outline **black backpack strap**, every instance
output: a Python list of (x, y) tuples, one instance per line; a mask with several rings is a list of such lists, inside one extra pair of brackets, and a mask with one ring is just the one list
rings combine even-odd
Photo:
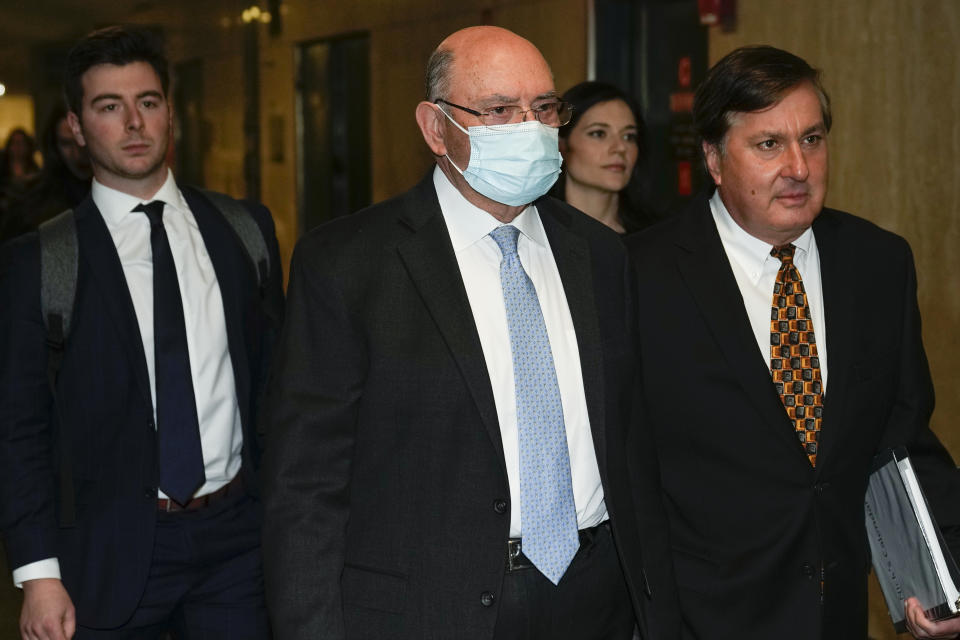
[[(48, 358), (47, 375), (54, 406), (60, 418), (59, 427), (61, 431), (66, 428), (61, 406), (57, 401), (56, 383), (69, 333), (76, 294), (78, 274), (78, 248), (76, 227), (73, 211), (69, 209), (41, 224), (38, 229), (40, 245), (41, 280), (41, 312), (45, 328)], [(75, 497), (73, 489), (72, 461), (70, 447), (64, 445), (66, 441), (61, 432), (59, 437), (60, 477), (60, 527), (70, 527), (75, 525)]]
[(261, 229), (245, 206), (238, 201), (224, 194), (208, 190), (201, 190), (202, 194), (219, 210), (237, 235), (254, 265), (257, 277), (257, 282), (262, 294), (270, 275), (270, 258), (266, 243)]

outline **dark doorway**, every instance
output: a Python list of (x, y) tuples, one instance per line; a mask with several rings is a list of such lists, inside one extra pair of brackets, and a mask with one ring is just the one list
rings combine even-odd
[(176, 117), (175, 144), (177, 181), (190, 185), (204, 186), (204, 172), (203, 161), (206, 149), (203, 113), (203, 68), (202, 61), (198, 59), (184, 62), (175, 66), (175, 77), (174, 106)]
[(702, 165), (692, 122), (692, 96), (708, 69), (707, 28), (701, 25), (697, 0), (595, 0), (596, 79), (617, 84), (640, 100), (644, 113), (647, 146), (645, 154), (644, 189), (650, 208), (662, 214), (678, 210), (694, 195), (711, 184)]
[(305, 231), (330, 219), (353, 212), (370, 204), (371, 195), (369, 53), (369, 35), (356, 34), (301, 45), (298, 50), (298, 206), (301, 231)]

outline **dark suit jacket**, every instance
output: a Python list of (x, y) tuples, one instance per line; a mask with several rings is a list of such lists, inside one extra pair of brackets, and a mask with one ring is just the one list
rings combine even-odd
[[(72, 325), (59, 375), (55, 403), (46, 378), (47, 355), (40, 309), (39, 241), (35, 232), (6, 245), (0, 255), (0, 412), (0, 523), (11, 569), (51, 556), (59, 559), (63, 582), (75, 604), (80, 625), (99, 627), (118, 626), (130, 617), (143, 591), (152, 553), (159, 472), (151, 395), (139, 327), (119, 259), (108, 229), (90, 196), (75, 209), (79, 252), (78, 283)], [(243, 467), (252, 488), (258, 458), (254, 420), (257, 410), (257, 393), (266, 372), (273, 329), (264, 316), (252, 262), (224, 218), (195, 190), (183, 188), (216, 272), (224, 306), (229, 345), (243, 427)], [(60, 453), (65, 448), (71, 452), (76, 510), (76, 526), (63, 528), (58, 524)], [(271, 251), (272, 282), (267, 283), (267, 295), (282, 296), (278, 253), (270, 214), (262, 205), (251, 208)]]
[[(477, 331), (430, 176), (402, 196), (318, 228), (300, 241), (292, 263), (287, 313), (270, 390), (270, 416), (265, 463), (265, 567), (269, 608), (277, 638), (490, 638), (493, 632), (504, 573), (510, 495), (494, 398)], [(635, 313), (625, 252), (617, 236), (581, 213), (550, 197), (536, 202), (562, 278), (578, 340), (588, 409), (607, 505), (634, 604), (641, 615), (654, 603), (669, 597), (669, 587), (649, 595), (644, 569), (659, 579), (663, 525), (655, 462), (648, 447), (638, 466), (638, 499), (650, 545), (642, 548), (626, 468), (625, 442), (629, 433), (635, 369)]]
[[(808, 463), (771, 380), (768, 361), (759, 352), (738, 287), (705, 199), (698, 199), (689, 210), (627, 241), (638, 274), (643, 394), (647, 417), (656, 434), (685, 638), (865, 639), (869, 556), (865, 535), (863, 502), (870, 461), (882, 446), (906, 444), (918, 465), (949, 486), (956, 503), (956, 473), (951, 459), (927, 427), (934, 395), (921, 339), (912, 253), (903, 239), (846, 213), (824, 208), (813, 226), (820, 257), (825, 316), (828, 375), (817, 469)], [(956, 513), (943, 514), (946, 520), (956, 522)]]

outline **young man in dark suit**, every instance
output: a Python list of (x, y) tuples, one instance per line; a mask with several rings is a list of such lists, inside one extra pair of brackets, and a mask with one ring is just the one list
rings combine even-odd
[(7, 245), (0, 256), (0, 297), (5, 301), (0, 328), (0, 523), (14, 580), (25, 589), (20, 628), (25, 638), (154, 638), (172, 629), (178, 638), (268, 638), (260, 556), (260, 517), (254, 480), (258, 456), (254, 423), (275, 329), (265, 312), (268, 295), (276, 305), (282, 295), (277, 248), (269, 211), (257, 204), (248, 210), (267, 245), (272, 270), (261, 291), (253, 262), (230, 223), (199, 190), (178, 187), (165, 162), (171, 129), (167, 65), (158, 41), (146, 30), (114, 27), (86, 36), (68, 55), (66, 81), (70, 125), (77, 140), (88, 150), (94, 176), (91, 193), (74, 211), (77, 252), (75, 302), (55, 389), (47, 385), (48, 354), (41, 308), (41, 251), (36, 232)]
[[(713, 66), (695, 96), (694, 117), (708, 169), (717, 187), (712, 197), (696, 199), (688, 210), (628, 242), (639, 282), (643, 403), (659, 454), (685, 638), (848, 639), (866, 637), (868, 552), (864, 526), (864, 494), (873, 456), (884, 447), (906, 445), (933, 493), (956, 493), (956, 467), (928, 426), (934, 395), (921, 339), (914, 264), (906, 241), (864, 220), (823, 206), (827, 189), (830, 104), (814, 68), (786, 51), (763, 46), (738, 49)], [(942, 503), (942, 524), (958, 526), (957, 507)]]
[(587, 216), (545, 195), (560, 170), (556, 129), (570, 117), (568, 107), (559, 101), (547, 63), (531, 43), (502, 28), (476, 27), (455, 32), (438, 47), (428, 64), (427, 99), (416, 107), (417, 122), (438, 165), (420, 184), (401, 196), (316, 229), (299, 242), (293, 262), (287, 316), (269, 396), (270, 417), (265, 468), (265, 560), (268, 600), (277, 637), (300, 638), (632, 638), (636, 615), (644, 638), (672, 637), (653, 628), (649, 610), (671, 599), (655, 459), (647, 446), (637, 460), (636, 501), (631, 497), (625, 450), (633, 425), (635, 313), (626, 256), (615, 234)]

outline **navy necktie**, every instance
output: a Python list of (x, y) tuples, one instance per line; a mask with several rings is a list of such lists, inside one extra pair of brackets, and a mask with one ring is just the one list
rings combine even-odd
[(579, 548), (579, 538), (575, 503), (573, 495), (568, 447), (560, 393), (550, 343), (536, 290), (520, 261), (517, 249), (519, 229), (507, 224), (489, 233), (503, 253), (500, 271), (513, 363), (519, 446), (522, 534), (522, 552), (553, 584), (558, 584)]
[(193, 388), (182, 301), (174, 261), (162, 217), (165, 202), (154, 201), (147, 204), (140, 204), (132, 210), (147, 214), (151, 227), (151, 244), (153, 257), (154, 345), (157, 426), (159, 446), (160, 488), (165, 494), (183, 506), (190, 501), (194, 493), (205, 481), (205, 477), (195, 397)]

